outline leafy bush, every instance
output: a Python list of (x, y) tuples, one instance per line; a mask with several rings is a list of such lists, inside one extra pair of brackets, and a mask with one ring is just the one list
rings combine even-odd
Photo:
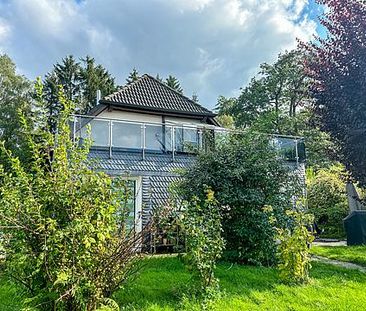
[[(31, 131), (24, 122), (24, 128), (32, 155), (26, 166), (3, 147), (2, 152), (8, 156), (10, 171), (1, 170), (0, 199), (0, 223), (3, 233), (3, 242), (6, 252), (5, 268), (9, 275), (29, 291), (28, 306), (43, 310), (94, 310), (100, 306), (113, 306), (112, 301), (106, 299), (125, 281), (135, 268), (136, 250), (139, 244), (139, 236), (127, 233), (123, 228), (128, 211), (122, 202), (126, 195), (123, 181), (115, 180), (112, 187), (112, 179), (104, 173), (92, 169), (92, 164), (88, 161), (89, 139), (83, 147), (70, 139), (69, 118), (72, 104), (65, 100), (61, 92), (60, 101), (65, 107), (58, 124), (58, 132), (55, 136), (45, 129), (39, 118), (37, 130)], [(42, 94), (41, 84), (37, 88), (40, 99)]]
[[(214, 149), (208, 150), (204, 153), (199, 155), (195, 165), (183, 174), (184, 179), (180, 187), (181, 194), (184, 198), (188, 199), (195, 195), (201, 199), (205, 199), (205, 184), (214, 191), (220, 206), (226, 207), (222, 210), (223, 218), (223, 236), (226, 242), (226, 249), (224, 256), (229, 260), (241, 263), (246, 263), (268, 265), (274, 264), (276, 260), (276, 246), (275, 242), (276, 230), (270, 218), (275, 217), (278, 221), (280, 227), (286, 224), (286, 216), (284, 211), (289, 205), (291, 196), (296, 189), (290, 181), (288, 170), (278, 158), (275, 151), (271, 146), (266, 136), (251, 133), (227, 135)], [(264, 208), (269, 204), (274, 210), (270, 213)]]
[(345, 235), (343, 220), (348, 214), (348, 206), (345, 185), (346, 173), (342, 165), (339, 164), (333, 165), (328, 169), (322, 169), (315, 173), (311, 170), (307, 172), (307, 195), (309, 211), (314, 214), (316, 222), (320, 228), (324, 230), (323, 237), (343, 238)]
[(206, 199), (203, 201), (196, 197), (189, 201), (183, 202), (182, 211), (180, 218), (180, 222), (186, 237), (187, 260), (191, 269), (195, 274), (200, 285), (200, 291), (203, 295), (203, 307), (208, 308), (219, 292), (218, 280), (214, 277), (214, 271), (217, 260), (221, 257), (224, 246), (224, 242), (222, 235), (221, 212), (212, 190), (207, 189), (206, 194)]
[(280, 276), (283, 281), (290, 283), (304, 283), (308, 281), (309, 277), (309, 271), (311, 267), (309, 251), (310, 244), (314, 238), (312, 234), (308, 229), (313, 224), (313, 216), (302, 211), (288, 211), (287, 214), (291, 217), (292, 223), (289, 228), (278, 229), (278, 236), (280, 243), (278, 250)]

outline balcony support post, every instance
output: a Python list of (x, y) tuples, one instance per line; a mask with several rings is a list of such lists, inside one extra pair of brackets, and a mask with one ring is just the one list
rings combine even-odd
[(174, 126), (172, 127), (171, 138), (172, 154), (172, 161), (175, 161), (175, 132), (176, 128)]
[(295, 139), (295, 150), (296, 162), (298, 168), (299, 165), (299, 161), (298, 146), (298, 141), (299, 140)]
[(78, 117), (74, 116), (73, 127), (73, 143), (77, 142), (76, 141), (76, 126), (77, 118)]
[(142, 160), (145, 160), (145, 156), (146, 142), (146, 126), (144, 122), (141, 126), (142, 142)]

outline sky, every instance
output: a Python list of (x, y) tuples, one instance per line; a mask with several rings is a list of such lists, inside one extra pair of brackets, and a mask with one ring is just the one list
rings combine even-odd
[(50, 71), (53, 65), (67, 55), (71, 54), (78, 58), (90, 55), (109, 70), (119, 85), (125, 84), (125, 79), (134, 66), (141, 74), (146, 73), (164, 78), (171, 74), (178, 78), (186, 96), (191, 97), (194, 92), (202, 105), (212, 109), (216, 104), (219, 95), (229, 96), (237, 96), (241, 90), (258, 71), (260, 63), (274, 61), (279, 53), (297, 46), (296, 38), (306, 41), (323, 32), (316, 19), (322, 9), (311, 0), (0, 0), (0, 53), (7, 53), (17, 65), (18, 71), (32, 80)]

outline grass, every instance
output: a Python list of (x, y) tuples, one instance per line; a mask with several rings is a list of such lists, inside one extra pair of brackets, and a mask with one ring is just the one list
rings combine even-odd
[[(345, 310), (350, 311), (363, 309), (366, 304), (366, 298), (364, 294), (366, 286), (366, 274), (354, 270), (350, 270), (314, 262), (311, 274), (312, 279), (309, 285), (299, 286), (290, 286), (280, 283), (276, 269), (233, 265), (223, 263), (218, 266), (217, 272), (224, 294), (221, 300), (215, 306), (217, 310), (337, 310)], [(185, 310), (199, 310), (199, 304), (193, 297), (182, 299), (190, 284), (190, 276), (177, 257), (159, 257), (146, 259), (144, 268), (134, 281), (115, 294), (114, 299), (126, 310), (147, 310), (151, 311)], [(14, 285), (0, 279), (0, 311), (20, 310), (21, 300), (21, 295)]]
[(315, 255), (326, 257), (330, 259), (335, 259), (335, 260), (351, 262), (357, 264), (361, 265), (366, 267), (366, 246), (315, 246), (311, 248), (311, 253)]

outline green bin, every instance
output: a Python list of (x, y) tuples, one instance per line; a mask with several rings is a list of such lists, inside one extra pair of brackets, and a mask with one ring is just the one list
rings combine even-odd
[(343, 221), (344, 221), (344, 225), (347, 237), (347, 245), (351, 246), (354, 245), (366, 245), (366, 211), (362, 210), (358, 211), (354, 211), (349, 214)]

